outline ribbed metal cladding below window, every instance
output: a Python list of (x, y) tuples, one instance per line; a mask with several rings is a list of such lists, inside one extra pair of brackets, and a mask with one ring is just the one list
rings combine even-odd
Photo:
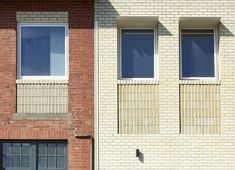
[(26, 82), (22, 83), (17, 83), (17, 113), (67, 113), (68, 111), (68, 84), (63, 82), (39, 82), (35, 83), (35, 82)]
[(183, 84), (185, 85), (180, 85), (180, 103), (181, 133), (190, 134), (215, 134), (220, 133), (220, 86), (216, 84), (210, 84), (212, 85), (207, 84), (201, 85)]
[(157, 133), (159, 132), (159, 128), (158, 124), (159, 120), (158, 113), (158, 85), (152, 85), (146, 84), (142, 85), (130, 84), (119, 84), (118, 87), (118, 96), (119, 104), (118, 102), (119, 118), (119, 133), (122, 134), (152, 134)]

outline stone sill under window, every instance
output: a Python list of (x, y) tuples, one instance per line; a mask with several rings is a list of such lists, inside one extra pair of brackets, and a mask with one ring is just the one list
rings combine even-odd
[(219, 80), (181, 80), (180, 79), (179, 84), (188, 84), (203, 85), (207, 85), (205, 84), (212, 85), (221, 85), (221, 81)]
[(28, 80), (18, 79), (17, 81), (16, 79), (16, 84), (68, 84), (68, 80)]
[(12, 115), (12, 119), (15, 120), (25, 119), (30, 120), (71, 120), (72, 118), (72, 114), (70, 113), (16, 113)]
[(159, 81), (158, 83), (158, 80), (117, 80), (117, 84), (129, 84), (136, 85), (134, 84), (143, 85), (158, 85)]

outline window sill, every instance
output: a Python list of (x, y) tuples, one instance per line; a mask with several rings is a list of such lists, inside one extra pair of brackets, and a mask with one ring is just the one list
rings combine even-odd
[(68, 80), (28, 80), (18, 79), (17, 81), (16, 79), (16, 84), (68, 84)]
[(15, 120), (27, 119), (28, 120), (71, 120), (72, 118), (72, 114), (70, 113), (16, 113), (12, 115), (12, 119)]
[(182, 84), (199, 84), (197, 85), (203, 84), (201, 85), (205, 84), (220, 85), (221, 83), (221, 81), (219, 80), (180, 80), (179, 83)]
[(140, 84), (155, 84), (155, 85), (159, 83), (158, 80), (117, 80), (117, 84), (134, 84), (132, 85), (137, 84), (139, 85)]

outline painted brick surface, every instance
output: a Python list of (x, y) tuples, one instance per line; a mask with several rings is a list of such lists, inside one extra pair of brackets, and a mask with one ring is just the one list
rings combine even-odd
[(46, 22), (53, 23), (60, 23), (64, 22), (67, 23), (68, 21), (68, 12), (29, 12), (17, 11), (16, 16), (17, 23), (33, 23), (37, 22), (48, 23)]
[[(75, 170), (80, 169), (85, 170), (90, 169), (90, 149), (91, 141), (87, 136), (93, 136), (93, 52), (93, 1), (91, 0), (42, 0), (18, 0), (8, 1), (4, 0), (0, 2), (0, 78), (0, 139), (33, 140), (68, 140), (68, 170)], [(68, 22), (69, 32), (69, 64), (68, 105), (68, 112), (72, 113), (72, 119), (66, 120), (27, 120), (21, 119), (13, 120), (12, 116), (16, 111), (16, 35), (17, 22), (30, 18), (31, 17), (37, 22), (50, 22), (56, 20), (56, 22)], [(85, 137), (79, 139), (75, 138), (75, 134)], [(56, 13), (55, 15), (51, 13)]]
[[(172, 169), (193, 169), (197, 170), (202, 169), (234, 169), (235, 165), (235, 118), (234, 114), (235, 110), (235, 68), (235, 43), (235, 23), (233, 17), (235, 13), (235, 1), (231, 0), (200, 0), (196, 1), (190, 0), (100, 0), (96, 3), (95, 20), (99, 22), (99, 138), (99, 165), (101, 170), (125, 170), (138, 169), (143, 170)], [(158, 59), (158, 76), (159, 94), (159, 126), (160, 130), (159, 134), (118, 134), (118, 121), (117, 117), (118, 111), (117, 81), (118, 73), (118, 39), (117, 16), (159, 16), (158, 33), (157, 55)], [(200, 81), (201, 84), (220, 84), (220, 110), (221, 122), (219, 134), (180, 134), (179, 101), (179, 87), (182, 82), (179, 78), (179, 66), (180, 62), (179, 57), (179, 17), (221, 17), (221, 22), (219, 25), (219, 54), (218, 58), (219, 68), (219, 81)], [(135, 156), (135, 149), (139, 148), (145, 159), (141, 162)], [(198, 81), (190, 81), (189, 84), (198, 84)]]

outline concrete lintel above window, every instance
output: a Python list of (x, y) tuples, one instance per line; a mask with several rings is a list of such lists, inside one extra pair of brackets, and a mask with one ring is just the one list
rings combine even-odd
[(126, 26), (131, 27), (131, 26), (135, 27), (139, 26), (143, 26), (147, 27), (152, 26), (157, 26), (158, 22), (158, 17), (156, 16), (118, 16), (117, 18), (117, 22), (118, 26), (123, 27), (121, 26)]
[(221, 17), (180, 17), (179, 19), (179, 23), (181, 27), (185, 27), (189, 26), (196, 27), (214, 27), (218, 25), (221, 19)]

